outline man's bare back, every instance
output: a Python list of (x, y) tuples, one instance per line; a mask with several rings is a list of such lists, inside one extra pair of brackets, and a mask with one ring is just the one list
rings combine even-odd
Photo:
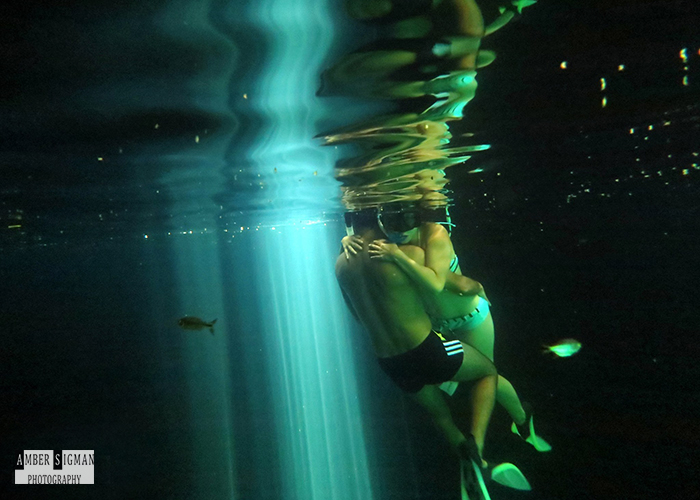
[[(383, 236), (370, 230), (361, 235), (365, 243), (361, 252), (348, 258), (342, 253), (338, 258), (336, 264), (336, 275), (347, 301), (353, 312), (370, 334), (376, 355), (381, 358), (393, 356), (406, 352), (421, 344), (431, 331), (431, 324), (416, 286), (396, 264), (370, 259), (367, 249), (368, 242)], [(402, 250), (416, 260), (423, 260), (423, 250), (415, 246), (401, 246)]]

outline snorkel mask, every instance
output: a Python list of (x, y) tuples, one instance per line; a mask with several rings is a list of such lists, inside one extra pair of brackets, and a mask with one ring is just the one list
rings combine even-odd
[(399, 244), (403, 244), (407, 242), (410, 237), (409, 232), (420, 226), (420, 220), (416, 211), (388, 211), (379, 206), (377, 213), (377, 224), (390, 243)]

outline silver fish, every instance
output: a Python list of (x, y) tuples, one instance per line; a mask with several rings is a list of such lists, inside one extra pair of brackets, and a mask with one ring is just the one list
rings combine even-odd
[(543, 352), (550, 352), (554, 354), (559, 357), (567, 357), (571, 356), (575, 354), (581, 349), (582, 345), (579, 341), (574, 339), (568, 338), (567, 339), (563, 339), (552, 345), (543, 345)]
[(212, 335), (214, 334), (214, 325), (218, 319), (214, 319), (212, 322), (207, 322), (199, 318), (195, 317), (186, 316), (179, 319), (178, 324), (182, 329), (198, 331), (208, 327)]

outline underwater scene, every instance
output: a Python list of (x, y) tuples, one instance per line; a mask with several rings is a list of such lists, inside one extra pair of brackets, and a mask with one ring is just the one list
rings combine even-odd
[(0, 334), (0, 489), (2, 498), (56, 498), (290, 500), (475, 500), (700, 499), (700, 348), (697, 297), (700, 258), (700, 2), (687, 0), (154, 0), (44, 2), (9, 0), (0, 6)]

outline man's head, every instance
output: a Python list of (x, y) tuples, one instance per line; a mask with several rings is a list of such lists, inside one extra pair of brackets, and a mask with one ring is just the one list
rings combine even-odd
[(406, 244), (412, 239), (421, 224), (420, 213), (413, 207), (406, 208), (404, 207), (379, 207), (377, 211), (377, 224), (386, 237), (389, 242), (399, 244)]
[(348, 235), (356, 234), (359, 235), (368, 230), (380, 231), (377, 222), (376, 209), (372, 208), (369, 209), (363, 209), (359, 211), (345, 213), (345, 220), (346, 230)]

